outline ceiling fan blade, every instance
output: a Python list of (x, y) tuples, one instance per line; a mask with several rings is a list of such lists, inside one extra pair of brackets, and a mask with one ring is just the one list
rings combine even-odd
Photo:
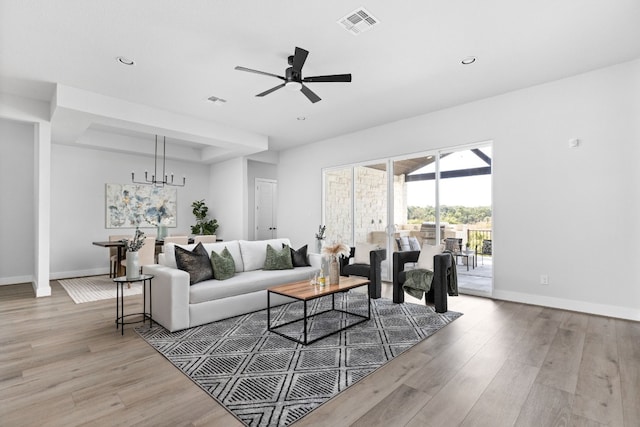
[(292, 66), (294, 71), (296, 71), (299, 75), (301, 72), (301, 70), (304, 64), (309, 53), (309, 52), (304, 49), (297, 47), (296, 46)]
[(307, 87), (303, 84), (300, 90), (312, 103), (316, 103), (322, 99)]
[(307, 83), (312, 82), (312, 83), (319, 82), (351, 82), (352, 80), (351, 74), (336, 74), (338, 75), (317, 76), (304, 78), (302, 81)]
[(239, 66), (236, 66), (235, 69), (240, 71), (244, 71), (258, 74), (270, 76), (275, 77), (282, 80), (287, 80), (282, 76), (276, 75), (274, 74), (261, 71), (248, 68)]
[(285, 83), (282, 84), (277, 86), (276, 86), (266, 91), (256, 95), (256, 97), (262, 97), (271, 93), (285, 86)]

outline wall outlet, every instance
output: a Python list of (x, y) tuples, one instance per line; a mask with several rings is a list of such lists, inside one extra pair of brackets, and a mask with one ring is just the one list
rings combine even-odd
[(549, 280), (548, 275), (545, 274), (541, 274), (540, 277), (540, 284), (543, 285), (549, 285)]

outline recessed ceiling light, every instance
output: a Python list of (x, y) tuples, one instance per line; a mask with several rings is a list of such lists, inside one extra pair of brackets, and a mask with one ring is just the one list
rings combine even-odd
[(474, 56), (469, 56), (462, 59), (461, 62), (464, 65), (468, 65), (473, 63), (476, 62), (477, 58)]
[(135, 61), (128, 58), (122, 56), (118, 56), (116, 59), (119, 63), (125, 65), (129, 66), (133, 66), (135, 65)]
[(300, 121), (305, 121), (306, 119), (306, 117), (302, 116), (297, 117), (297, 120)]

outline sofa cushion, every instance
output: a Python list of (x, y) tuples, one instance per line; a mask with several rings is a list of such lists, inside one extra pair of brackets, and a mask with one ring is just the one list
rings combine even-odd
[[(204, 281), (189, 287), (189, 304), (195, 304), (263, 290), (273, 286), (300, 281), (308, 281), (310, 275), (316, 268), (310, 266), (286, 270), (256, 270), (235, 274), (233, 277), (223, 281), (215, 280)], [(264, 299), (266, 307), (267, 296), (265, 291)]]
[(175, 256), (178, 269), (188, 272), (190, 277), (190, 285), (193, 285), (202, 281), (209, 280), (214, 277), (211, 262), (208, 254), (201, 243), (198, 243), (191, 251), (180, 247), (175, 248)]
[[(293, 267), (301, 267), (310, 265), (308, 261), (307, 252), (307, 244), (297, 250), (290, 248)], [(283, 248), (287, 245), (283, 244)]]
[(370, 252), (379, 249), (379, 247), (377, 244), (361, 242), (357, 242), (355, 248), (354, 260), (354, 264), (370, 264)]
[(274, 249), (271, 245), (267, 245), (266, 250), (266, 257), (265, 259), (264, 270), (281, 270), (290, 269), (294, 268), (292, 262), (290, 247), (287, 245), (283, 245), (283, 248), (279, 249)]
[(417, 263), (416, 267), (420, 269), (426, 269), (432, 271), (434, 270), (434, 256), (438, 254), (442, 253), (442, 245), (434, 246), (427, 244), (429, 243), (424, 243), (420, 252)]
[(266, 248), (268, 244), (275, 248), (279, 248), (283, 243), (291, 247), (289, 239), (285, 238), (278, 239), (274, 239), (255, 241), (238, 240), (244, 266), (244, 271), (249, 271), (263, 269), (266, 258)]
[[(232, 241), (209, 243), (205, 243), (204, 247), (208, 254), (215, 250), (218, 254), (226, 247), (231, 254), (234, 260), (236, 273), (242, 272), (244, 268), (239, 244), (237, 240), (232, 240)], [(171, 243), (165, 245), (164, 250), (165, 250), (162, 264), (173, 268), (177, 268), (175, 257), (175, 247), (181, 247), (188, 250), (192, 250), (197, 244), (183, 245), (178, 245)], [(159, 257), (159, 261), (163, 258)]]
[(220, 280), (225, 280), (230, 278), (234, 276), (235, 270), (235, 265), (234, 260), (226, 246), (219, 255), (216, 251), (211, 251), (211, 264), (213, 268), (213, 274), (215, 279)]

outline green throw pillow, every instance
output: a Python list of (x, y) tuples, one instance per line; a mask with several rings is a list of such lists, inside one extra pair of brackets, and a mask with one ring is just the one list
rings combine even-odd
[(211, 262), (213, 269), (213, 275), (215, 279), (220, 280), (225, 280), (230, 278), (234, 276), (235, 270), (235, 263), (233, 258), (226, 246), (220, 254), (219, 254), (212, 250), (211, 257)]
[(276, 270), (293, 269), (290, 247), (287, 244), (283, 249), (279, 250), (274, 249), (271, 245), (267, 245), (266, 260), (265, 258), (264, 270)]

